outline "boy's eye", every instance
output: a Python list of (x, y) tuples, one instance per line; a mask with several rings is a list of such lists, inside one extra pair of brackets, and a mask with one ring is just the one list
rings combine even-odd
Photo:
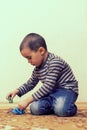
[(33, 58), (30, 56), (25, 57), (29, 60)]

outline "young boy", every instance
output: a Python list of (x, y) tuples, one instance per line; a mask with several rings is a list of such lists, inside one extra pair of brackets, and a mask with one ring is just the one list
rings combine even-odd
[(53, 113), (59, 116), (73, 116), (76, 114), (77, 110), (77, 106), (75, 104), (76, 99), (77, 101), (78, 93), (78, 83), (70, 67), (64, 60), (57, 56), (49, 52), (48, 52), (46, 43), (43, 37), (38, 34), (34, 33), (30, 33), (24, 38), (20, 46), (20, 51), (22, 56), (27, 59), (30, 64), (36, 67), (33, 70), (31, 78), (24, 84), (15, 90), (9, 93), (6, 98), (7, 98), (7, 100), (10, 95), (12, 99), (17, 95), (20, 97), (22, 96), (33, 89), (40, 80), (42, 82), (42, 86), (35, 92), (30, 96), (21, 102), (20, 102), (16, 108), (12, 109), (12, 113), (17, 114), (23, 114), (25, 109), (30, 105), (30, 112), (35, 115), (42, 115), (51, 114)]

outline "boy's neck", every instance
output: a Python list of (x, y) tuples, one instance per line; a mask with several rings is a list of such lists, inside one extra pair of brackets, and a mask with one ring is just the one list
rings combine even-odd
[(43, 61), (43, 63), (45, 63), (48, 56), (48, 51), (46, 51)]
[(44, 55), (44, 57), (42, 63), (39, 67), (39, 68), (43, 66), (45, 63), (47, 59), (48, 55), (48, 51), (46, 51)]

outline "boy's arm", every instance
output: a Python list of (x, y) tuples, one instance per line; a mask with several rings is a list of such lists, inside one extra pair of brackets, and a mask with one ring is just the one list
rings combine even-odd
[(46, 76), (45, 80), (43, 84), (37, 91), (32, 94), (32, 95), (35, 100), (39, 100), (39, 99), (44, 97), (50, 94), (51, 92), (52, 94), (52, 92), (56, 87), (56, 85), (58, 78), (59, 77), (61, 72), (64, 67), (63, 62), (60, 61), (60, 62), (57, 60), (55, 59), (51, 61), (48, 68), (48, 72)]
[(28, 106), (28, 105), (34, 101), (34, 98), (31, 96), (33, 95), (30, 96), (22, 101), (18, 104), (18, 108), (21, 110), (25, 110)]
[(20, 97), (22, 96), (33, 89), (39, 81), (35, 74), (35, 71), (33, 71), (31, 78), (25, 83), (21, 86), (18, 88), (19, 92), (17, 95)]
[(24, 114), (26, 112), (24, 111), (28, 106), (28, 105), (34, 101), (34, 98), (31, 96), (30, 96), (18, 104), (18, 106), (8, 111), (8, 114), (10, 112), (14, 114), (19, 115)]

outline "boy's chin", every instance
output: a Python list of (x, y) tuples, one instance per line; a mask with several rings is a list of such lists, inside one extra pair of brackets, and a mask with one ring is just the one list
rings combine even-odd
[(38, 67), (38, 65), (32, 64), (30, 65), (37, 67)]
[(41, 67), (43, 65), (41, 64), (30, 64), (33, 66), (37, 67)]
[(38, 64), (40, 65), (35, 65), (35, 66), (40, 68), (42, 65), (43, 64)]

